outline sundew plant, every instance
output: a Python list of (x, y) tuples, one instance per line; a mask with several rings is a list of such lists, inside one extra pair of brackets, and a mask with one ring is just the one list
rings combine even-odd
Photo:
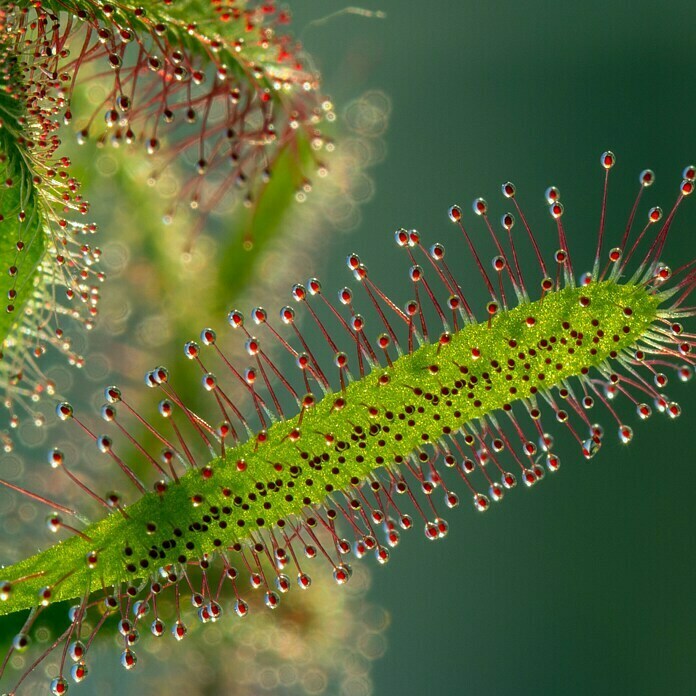
[[(167, 660), (220, 625), (231, 633), (259, 612), (281, 616), (296, 595), (311, 597), (316, 579), (326, 573), (342, 593), (367, 561), (388, 567), (375, 578), (397, 594), (404, 575), (421, 576), (425, 594), (402, 604), (437, 606), (438, 576), (428, 569), (428, 554), (469, 560), (446, 604), (474, 612), (481, 573), (498, 546), (472, 553), (456, 534), (463, 518), (484, 538), (490, 517), (519, 514), (514, 531), (539, 539), (535, 507), (574, 489), (624, 466), (610, 497), (597, 489), (587, 501), (593, 521), (636, 480), (652, 488), (655, 474), (635, 461), (637, 442), (675, 437), (679, 423), (693, 419), (683, 401), (693, 374), (694, 250), (672, 251), (688, 233), (696, 170), (688, 138), (674, 156), (649, 169), (636, 143), (608, 124), (595, 136), (616, 138), (616, 153), (589, 145), (556, 180), (520, 180), (521, 164), (496, 172), (497, 185), (453, 191), (425, 218), (402, 194), (391, 210), (391, 248), (355, 253), (356, 239), (320, 280), (309, 270), (283, 296), (242, 308), (232, 296), (216, 324), (193, 325), (181, 350), (191, 369), (169, 370), (154, 353), (143, 385), (104, 383), (96, 415), (66, 395), (54, 400), (64, 446), (48, 444), (49, 483), (41, 487), (11, 476), (1, 479), (10, 494), (39, 507), (55, 542), (34, 541), (28, 554), (14, 554), (0, 573), (0, 610), (10, 626), (1, 678), (7, 693), (85, 690), (102, 665), (95, 653), (107, 635), (118, 645), (105, 653), (136, 681), (152, 644), (168, 643)], [(316, 173), (331, 175), (327, 135), (334, 108), (321, 94), (315, 65), (283, 31), (289, 15), (271, 5), (171, 3), (146, 8), (113, 4), (12, 4), (3, 9), (3, 161), (6, 171), (2, 226), (13, 248), (9, 271), (6, 344), (13, 368), (6, 376), (11, 425), (20, 419), (17, 403), (38, 423), (37, 398), (59, 389), (40, 367), (45, 347), (51, 343), (79, 365), (59, 320), (66, 314), (92, 327), (102, 293), (101, 253), (71, 158), (60, 149), (65, 132), (149, 158), (154, 187), (173, 168), (180, 180), (174, 200), (194, 212), (186, 253), (224, 216), (248, 216), (238, 240), (240, 255), (285, 244), (281, 234), (260, 245), (254, 236), (265, 207), (280, 200), (288, 210), (309, 193)], [(476, 624), (465, 620), (454, 638), (468, 660), (461, 678), (475, 689)], [(423, 187), (423, 164), (416, 153), (397, 177)], [(488, 158), (479, 159), (486, 182), (491, 164), (510, 166), (492, 143)], [(156, 215), (174, 225), (182, 207), (170, 201)], [(100, 84), (99, 99), (81, 97), (82, 80)], [(521, 585), (514, 602), (532, 602), (537, 590)], [(513, 599), (507, 591), (491, 609), (493, 620)], [(153, 393), (154, 412), (143, 406), (138, 390)], [(284, 261), (295, 269), (292, 253), (303, 241), (294, 239)], [(559, 521), (565, 541), (580, 534)], [(572, 177), (591, 182), (576, 196)], [(78, 448), (88, 453), (85, 466), (74, 461)], [(646, 599), (630, 613), (654, 611)], [(186, 394), (193, 383), (203, 397), (194, 401)], [(395, 130), (405, 119), (395, 103)], [(506, 689), (489, 676), (491, 693)], [(69, 305), (51, 302), (60, 289)], [(483, 114), (490, 92), (479, 94)], [(414, 535), (430, 547), (415, 550)], [(464, 142), (456, 164), (469, 155)], [(557, 552), (543, 546), (536, 558)], [(650, 677), (664, 669), (657, 659)]]

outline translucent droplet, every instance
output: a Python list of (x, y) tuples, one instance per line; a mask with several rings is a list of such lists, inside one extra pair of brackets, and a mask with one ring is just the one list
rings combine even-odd
[(185, 637), (187, 633), (187, 628), (184, 623), (179, 620), (177, 620), (173, 625), (171, 630), (172, 634), (177, 641), (181, 641)]
[(137, 658), (134, 652), (130, 649), (126, 649), (122, 652), (120, 661), (122, 666), (127, 670), (131, 670), (135, 667), (137, 662)]
[(558, 470), (560, 466), (560, 460), (558, 456), (552, 453), (548, 453), (546, 460), (547, 467), (550, 472), (554, 472)]
[(448, 492), (445, 497), (445, 502), (448, 508), (452, 509), (458, 506), (459, 502), (459, 497), (454, 493)]
[(515, 476), (510, 472), (505, 472), (502, 476), (502, 483), (505, 488), (509, 490), (513, 488), (517, 485), (517, 481)]
[(482, 494), (476, 494), (473, 498), (473, 502), (474, 506), (479, 512), (484, 512), (490, 508), (490, 502), (488, 497)]
[(527, 487), (531, 487), (536, 483), (538, 479), (535, 472), (530, 469), (524, 469), (522, 473), (524, 483)]
[(287, 575), (279, 574), (276, 578), (275, 582), (277, 590), (281, 593), (287, 593), (290, 588), (290, 581)]
[(334, 568), (333, 575), (334, 579), (337, 584), (342, 585), (348, 582), (352, 575), (352, 570), (350, 566), (346, 564), (340, 564)]
[(639, 417), (644, 420), (648, 418), (652, 415), (652, 409), (648, 404), (644, 403), (640, 403), (636, 408)]
[(300, 589), (304, 590), (310, 587), (312, 582), (310, 576), (305, 573), (299, 573), (297, 577), (297, 583)]
[(70, 671), (71, 677), (75, 683), (79, 683), (83, 681), (88, 675), (88, 670), (85, 661), (81, 661), (74, 665), (73, 665)]
[(667, 413), (670, 418), (675, 419), (681, 415), (681, 409), (680, 405), (676, 402), (669, 402), (667, 409)]
[(585, 440), (583, 444), (582, 449), (583, 456), (587, 459), (591, 459), (598, 451), (601, 445), (601, 441), (597, 438), (592, 438)]
[(613, 167), (616, 161), (616, 158), (613, 152), (607, 151), (602, 154), (601, 161), (602, 166), (606, 169), (609, 169)]
[(553, 436), (548, 433), (543, 433), (539, 438), (539, 446), (541, 450), (545, 452), (549, 452), (553, 446), (554, 442)]
[(551, 186), (546, 189), (545, 194), (546, 200), (549, 205), (560, 200), (560, 192), (557, 187)]
[(491, 498), (494, 502), (498, 502), (503, 499), (505, 489), (502, 485), (497, 483), (494, 483), (489, 486), (489, 493)]
[(51, 601), (52, 594), (52, 590), (49, 586), (45, 586), (39, 590), (38, 595), (39, 604), (44, 607), (49, 605)]
[(377, 547), (375, 554), (376, 558), (379, 564), (384, 565), (389, 561), (389, 552), (387, 548), (383, 547)]
[(633, 438), (633, 430), (628, 426), (624, 425), (620, 425), (618, 431), (620, 441), (625, 444), (629, 443)]
[(69, 685), (67, 681), (63, 677), (59, 677), (52, 680), (50, 686), (51, 693), (55, 696), (62, 696), (68, 692)]

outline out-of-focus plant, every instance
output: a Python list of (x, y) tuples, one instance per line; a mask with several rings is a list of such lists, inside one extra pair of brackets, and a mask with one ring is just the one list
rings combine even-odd
[[(269, 193), (275, 170), (293, 169), (300, 181), (316, 168), (325, 142), (320, 129), (322, 121), (333, 119), (330, 104), (319, 97), (317, 76), (302, 65), (300, 47), (282, 31), (290, 16), (271, 2), (222, 1), (200, 2), (196, 0), (103, 3), (90, 0), (51, 0), (32, 2), (19, 0), (0, 8), (0, 171), (3, 189), (0, 199), (0, 260), (3, 270), (0, 288), (7, 302), (0, 323), (3, 352), (0, 376), (10, 414), (9, 428), (18, 427), (23, 409), (40, 425), (44, 418), (33, 405), (44, 392), (54, 393), (56, 385), (44, 375), (38, 360), (50, 344), (68, 354), (69, 362), (82, 366), (83, 358), (73, 350), (62, 323), (65, 315), (91, 328), (98, 311), (103, 273), (96, 267), (102, 251), (89, 240), (97, 225), (80, 221), (90, 210), (69, 157), (60, 148), (66, 129), (74, 123), (79, 141), (93, 138), (102, 143), (138, 149), (152, 158), (147, 177), (157, 181), (174, 163), (186, 173), (175, 204), (163, 213), (170, 220), (181, 202), (198, 212), (190, 233), (193, 240), (211, 210), (239, 197), (252, 212)], [(85, 84), (94, 86), (101, 94), (96, 104), (75, 97)], [(251, 242), (249, 227), (239, 233), (248, 246)], [(12, 447), (7, 431), (3, 434), (6, 451)]]

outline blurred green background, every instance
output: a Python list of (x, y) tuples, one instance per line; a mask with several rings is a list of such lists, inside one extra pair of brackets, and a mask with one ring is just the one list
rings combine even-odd
[[(347, 252), (356, 250), (383, 275), (395, 258), (401, 284), (405, 262), (394, 252), (391, 231), (399, 226), (416, 227), (431, 241), (453, 236), (445, 211), (452, 202), (461, 202), (472, 228), (485, 232), (469, 212), (473, 197), (485, 195), (496, 216), (507, 210), (498, 188), (507, 178), (517, 183), (520, 199), (544, 244), (551, 245), (555, 231), (544, 208), (543, 191), (552, 183), (562, 190), (576, 268), (587, 269), (596, 238), (602, 178), (598, 157), (604, 149), (612, 149), (619, 158), (610, 183), (609, 232), (619, 235), (635, 194), (640, 169), (654, 168), (658, 180), (646, 199), (667, 208), (673, 202), (682, 167), (696, 158), (694, 71), (696, 6), (688, 2), (405, 2), (397, 0), (360, 3), (363, 8), (387, 12), (385, 20), (345, 15), (315, 26), (310, 21), (346, 7), (342, 2), (322, 0), (294, 4), (294, 25), (323, 74), (325, 88), (337, 103), (366, 88), (382, 89), (392, 101), (387, 157), (374, 173), (376, 194), (363, 210), (363, 223), (352, 235), (335, 239), (324, 265), (332, 274)], [(602, 452), (591, 462), (582, 461), (576, 448), (565, 447), (561, 472), (532, 490), (516, 490), (498, 507), (481, 517), (466, 505), (446, 515), (452, 526), (447, 540), (432, 545), (417, 534), (406, 535), (387, 568), (374, 571), (372, 598), (390, 610), (389, 651), (374, 667), (375, 694), (696, 694), (695, 508), (690, 474), (696, 461), (694, 389), (672, 382), (669, 390), (685, 409), (676, 423), (659, 417), (641, 426), (630, 412), (637, 436), (629, 447), (620, 446), (608, 416), (597, 416), (609, 430)], [(696, 208), (687, 200), (664, 256), (675, 265), (696, 252)], [(464, 254), (462, 274), (473, 273)]]
[[(409, 2), (390, 0), (361, 2), (361, 8), (387, 15), (367, 17), (334, 0), (291, 1), (294, 31), (313, 58), (340, 117), (343, 107), (367, 92), (389, 118), (388, 130), (370, 133), (381, 138), (370, 159), (374, 192), (363, 177), (351, 192), (350, 169), (341, 171), (340, 185), (362, 205), (337, 226), (354, 228), (343, 234), (327, 224), (304, 246), (300, 236), (279, 241), (275, 261), (258, 272), (301, 281), (308, 272), (324, 278), (327, 296), (350, 279), (343, 262), (346, 252), (357, 251), (386, 288), (401, 300), (407, 298), (406, 261), (394, 247), (392, 232), (397, 227), (417, 228), (427, 240), (447, 242), (449, 266), (464, 280), (469, 299), (480, 307), (485, 300), (482, 286), (447, 219), (447, 206), (459, 202), (487, 260), (493, 253), (484, 227), (469, 210), (475, 196), (487, 197), (493, 222), (508, 209), (499, 185), (509, 179), (517, 184), (520, 201), (549, 259), (557, 236), (542, 194), (551, 183), (561, 188), (576, 272), (588, 268), (594, 252), (602, 189), (601, 151), (611, 148), (619, 158), (609, 185), (608, 236), (618, 240), (637, 189), (637, 175), (645, 166), (655, 170), (658, 182), (648, 190), (639, 221), (650, 205), (672, 206), (683, 166), (696, 160), (694, 73), (696, 9), (693, 3)], [(387, 567), (373, 570), (369, 602), (385, 607), (391, 616), (386, 656), (372, 663), (373, 692), (379, 696), (435, 694), (696, 694), (695, 512), (690, 477), (695, 461), (696, 390), (672, 380), (667, 391), (685, 410), (677, 422), (658, 417), (641, 425), (625, 401), (616, 407), (637, 434), (630, 446), (621, 446), (606, 410), (596, 409), (608, 433), (598, 457), (585, 463), (575, 445), (559, 435), (562, 470), (531, 490), (518, 488), (486, 515), (477, 514), (467, 502), (448, 514), (450, 537), (439, 543), (426, 542), (419, 530), (404, 534)], [(199, 316), (186, 339), (195, 337), (208, 315), (229, 303), (211, 291), (211, 307), (185, 306), (190, 287), (224, 289), (229, 278), (211, 280), (208, 270), (222, 247), (219, 237), (204, 238), (185, 276), (177, 275), (176, 259), (186, 237), (179, 228), (148, 239), (145, 227), (129, 228), (127, 205), (109, 211), (110, 184), (98, 180), (86, 191), (102, 229), (106, 260), (116, 269), (112, 287), (104, 286), (103, 321), (91, 340), (93, 354), (81, 376), (60, 368), (65, 391), (99, 404), (103, 384), (140, 382), (143, 369), (180, 353), (179, 337), (163, 317), (179, 308)], [(696, 254), (696, 201), (690, 199), (680, 212), (664, 256), (674, 266)], [(119, 282), (138, 288), (136, 302), (119, 316)], [(306, 253), (297, 278), (282, 245), (290, 243)], [(125, 680), (117, 666), (112, 691), (139, 693), (137, 678)], [(49, 447), (57, 437), (51, 432), (26, 443)], [(225, 230), (226, 213), (211, 221), (211, 232)], [(365, 682), (341, 696), (366, 696)], [(535, 278), (531, 258), (524, 247), (527, 278)], [(64, 449), (81, 449), (62, 431)], [(274, 309), (289, 299), (273, 290)], [(148, 188), (138, 204), (149, 214)], [(128, 376), (112, 370), (121, 363), (130, 365)], [(148, 225), (156, 228), (162, 210), (158, 207)], [(98, 693), (88, 681), (79, 692)], [(370, 116), (360, 111), (352, 126)], [(103, 659), (93, 671), (108, 670)], [(224, 316), (215, 325), (223, 334)]]

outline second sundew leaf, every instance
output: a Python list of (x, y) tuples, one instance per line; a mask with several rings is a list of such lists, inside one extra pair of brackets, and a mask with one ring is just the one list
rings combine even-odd
[[(505, 312), (488, 323), (470, 325), (431, 344), (427, 344), (329, 395), (294, 418), (274, 424), (244, 444), (228, 449), (224, 458), (213, 459), (203, 470), (192, 470), (161, 494), (149, 493), (128, 508), (127, 518), (115, 514), (85, 529), (83, 538), (74, 537), (3, 572), (7, 582), (18, 582), (7, 602), (0, 603), (1, 613), (32, 607), (42, 586), (51, 588), (51, 601), (78, 597), (86, 591), (146, 577), (150, 572), (152, 548), (157, 552), (156, 566), (184, 562), (248, 540), (261, 529), (271, 528), (311, 506), (324, 504), (330, 493), (341, 491), (347, 494), (378, 469), (407, 461), (413, 453), (438, 443), (441, 438), (534, 395), (599, 366), (640, 339), (656, 320), (659, 301), (642, 287), (606, 281), (581, 288), (568, 288), (549, 294), (546, 298)], [(229, 506), (224, 529), (205, 520), (211, 509), (222, 510)], [(156, 379), (167, 381), (164, 371)], [(569, 356), (568, 345), (577, 346)], [(617, 313), (616, 307), (632, 310)]]
[[(196, 2), (104, 3), (52, 0), (46, 4), (56, 14), (50, 18), (54, 33), (64, 30), (73, 49), (69, 55), (55, 50), (50, 66), (62, 79), (67, 122), (76, 121), (81, 142), (95, 134), (100, 143), (136, 147), (154, 158), (151, 179), (157, 179), (172, 161), (185, 162), (189, 173), (173, 208), (185, 202), (204, 214), (200, 221), (234, 191), (241, 190), (250, 203), (264, 190), (264, 177), (275, 170), (276, 157), (298, 138), (310, 138), (317, 143), (323, 142), (319, 127), (324, 118), (332, 118), (331, 105), (318, 97), (318, 76), (302, 67), (301, 47), (279, 30), (289, 17), (270, 3), (241, 2), (223, 3)], [(91, 82), (101, 94), (86, 111), (70, 103), (79, 74), (81, 83)], [(82, 22), (59, 24), (60, 10), (73, 12)]]
[[(0, 8), (0, 115), (23, 167), (21, 195), (23, 200), (27, 241), (17, 238), (16, 260), (9, 246), (0, 252), (12, 279), (0, 286), (7, 299), (7, 315), (0, 325), (16, 329), (7, 342), (0, 378), (12, 428), (20, 424), (19, 412), (26, 410), (38, 425), (44, 417), (31, 406), (39, 395), (55, 390), (33, 358), (42, 355), (50, 344), (66, 354), (70, 363), (81, 365), (85, 359), (71, 350), (71, 341), (64, 331), (62, 317), (68, 315), (90, 329), (94, 324), (103, 276), (95, 267), (102, 251), (81, 237), (95, 232), (96, 226), (75, 221), (89, 210), (68, 158), (62, 153), (60, 124), (79, 123), (78, 141), (95, 134), (99, 143), (136, 147), (152, 158), (146, 178), (156, 181), (174, 160), (190, 171), (168, 217), (181, 202), (202, 213), (190, 227), (189, 242), (200, 231), (208, 213), (233, 197), (253, 207), (282, 152), (295, 149), (295, 140), (312, 141), (312, 152), (322, 148), (321, 123), (333, 117), (331, 105), (318, 95), (319, 76), (303, 67), (300, 45), (281, 31), (289, 16), (268, 2), (137, 2), (102, 3), (91, 0), (47, 0), (44, 4), (18, 0)], [(91, 85), (91, 103), (73, 97), (84, 83)], [(8, 434), (0, 432), (4, 448), (12, 447)], [(10, 194), (5, 196), (3, 207), (15, 205)], [(8, 231), (10, 217), (6, 215), (4, 227)]]
[(6, 300), (5, 311), (0, 314), (0, 342), (4, 342), (21, 321), (25, 306), (32, 295), (39, 276), (40, 266), (45, 254), (44, 214), (38, 205), (37, 198), (28, 168), (15, 141), (6, 127), (0, 129), (0, 236), (0, 268), (4, 271), (0, 276), (0, 297)]

